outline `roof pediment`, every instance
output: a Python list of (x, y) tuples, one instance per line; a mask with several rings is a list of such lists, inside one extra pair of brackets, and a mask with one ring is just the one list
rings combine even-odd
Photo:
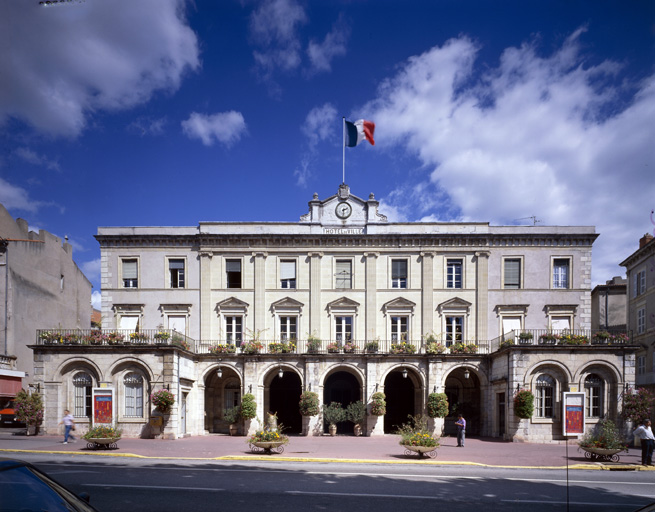
[(231, 297), (217, 303), (217, 309), (238, 308), (248, 308), (249, 304), (235, 297)]
[(465, 300), (458, 297), (453, 298), (448, 300), (438, 305), (438, 309), (442, 310), (445, 309), (466, 309), (470, 308), (472, 304)]
[(383, 310), (387, 311), (391, 309), (393, 310), (404, 309), (413, 309), (416, 305), (415, 303), (403, 297), (399, 297), (390, 301), (389, 301), (383, 305)]
[(360, 303), (346, 297), (342, 297), (327, 304), (329, 309), (336, 308), (356, 308), (360, 306)]
[(272, 303), (271, 308), (276, 309), (282, 308), (293, 309), (298, 309), (303, 308), (304, 304), (290, 297), (286, 297), (284, 298)]

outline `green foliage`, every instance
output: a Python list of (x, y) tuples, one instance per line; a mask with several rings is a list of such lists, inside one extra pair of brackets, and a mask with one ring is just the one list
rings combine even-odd
[(340, 422), (345, 421), (346, 417), (346, 411), (342, 407), (341, 403), (337, 402), (331, 402), (330, 404), (324, 405), (323, 410), (323, 416), (325, 421), (330, 425), (335, 425)]
[(449, 405), (446, 393), (429, 393), (428, 400), (426, 405), (427, 409), (427, 413), (430, 418), (443, 418), (447, 416), (449, 411)]
[(307, 348), (308, 352), (313, 353), (320, 351), (322, 340), (316, 336), (317, 335), (312, 334), (307, 336)]
[(81, 437), (88, 440), (93, 438), (98, 439), (108, 439), (106, 438), (116, 439), (120, 438), (123, 430), (107, 426), (97, 426), (92, 428), (85, 434)]
[(277, 431), (267, 430), (259, 430), (249, 438), (247, 442), (252, 444), (258, 442), (280, 442), (283, 444), (287, 444), (289, 441), (289, 437)]
[(159, 411), (163, 412), (167, 412), (170, 408), (175, 402), (175, 396), (169, 391), (165, 389), (155, 390), (151, 395), (151, 402)]
[(386, 412), (386, 395), (381, 392), (377, 392), (372, 395), (371, 400), (371, 414), (377, 416), (383, 416)]
[(526, 390), (520, 390), (515, 394), (514, 399), (514, 411), (515, 415), (522, 419), (527, 419), (532, 417), (534, 410), (534, 395), (530, 391)]
[(591, 429), (590, 429), (578, 443), (580, 447), (585, 448), (619, 449), (628, 451), (626, 442), (620, 434), (614, 423), (610, 420), (602, 420)]
[(250, 393), (248, 393), (243, 396), (240, 409), (241, 417), (247, 420), (251, 420), (255, 418), (257, 414), (257, 406), (254, 395)]
[(39, 393), (29, 393), (25, 390), (21, 390), (16, 396), (15, 401), (15, 415), (20, 422), (24, 422), (28, 425), (35, 425), (40, 424), (43, 418), (43, 407), (42, 398)]
[(428, 423), (427, 419), (419, 415), (415, 417), (410, 415), (408, 417), (409, 421), (401, 425), (396, 432), (401, 438), (400, 444), (403, 445), (418, 446), (435, 447), (439, 446), (438, 438), (435, 438), (429, 430), (427, 425)]
[(446, 349), (445, 345), (442, 344), (437, 342), (432, 341), (428, 341), (426, 345), (426, 353), (429, 355), (435, 355), (445, 353)]
[(241, 415), (240, 407), (232, 407), (224, 410), (223, 417), (224, 420), (231, 424), (237, 423)]
[(346, 408), (346, 419), (357, 425), (362, 423), (366, 416), (366, 405), (361, 401), (356, 401), (349, 404)]
[(477, 345), (471, 344), (465, 344), (458, 342), (450, 347), (450, 352), (453, 354), (472, 354), (477, 353)]
[(319, 398), (317, 393), (309, 391), (304, 391), (301, 395), (299, 405), (300, 412), (302, 416), (314, 416), (318, 415), (320, 411), (319, 402)]
[(627, 389), (623, 396), (623, 415), (625, 419), (631, 420), (638, 424), (642, 423), (644, 419), (649, 418), (651, 410), (655, 404), (655, 395), (645, 388), (640, 388), (633, 392), (631, 389)]

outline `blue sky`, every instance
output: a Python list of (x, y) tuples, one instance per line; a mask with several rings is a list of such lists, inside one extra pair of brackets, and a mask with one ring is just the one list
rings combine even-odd
[(346, 149), (346, 180), (354, 194), (364, 198), (373, 191), (391, 221), (487, 221), (495, 225), (530, 224), (533, 215), (544, 225), (595, 225), (600, 236), (594, 246), (594, 285), (624, 273), (617, 264), (635, 250), (640, 236), (655, 229), (650, 213), (655, 206), (655, 2), (648, 0), (614, 1), (402, 1), (369, 0), (299, 1), (72, 0), (45, 7), (37, 0), (6, 0), (0, 3), (0, 126), (0, 201), (14, 216), (27, 219), (32, 229), (45, 229), (72, 242), (75, 260), (99, 291), (99, 248), (93, 236), (101, 225), (196, 225), (200, 221), (298, 221), (315, 191), (323, 198), (335, 193), (342, 178), (341, 118), (374, 120), (376, 144)]

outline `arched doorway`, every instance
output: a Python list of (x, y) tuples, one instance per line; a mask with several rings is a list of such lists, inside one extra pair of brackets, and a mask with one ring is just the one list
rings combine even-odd
[(407, 377), (403, 377), (403, 370), (392, 371), (386, 378), (384, 386), (387, 405), (386, 413), (384, 417), (384, 433), (394, 433), (403, 423), (407, 423), (409, 415), (415, 416), (415, 386), (413, 380)]
[(480, 380), (475, 373), (465, 368), (457, 368), (450, 373), (445, 382), (445, 392), (448, 398), (449, 406), (449, 413), (444, 422), (444, 434), (449, 435), (456, 435), (457, 431), (455, 424), (458, 414), (461, 413), (466, 421), (466, 435), (479, 435), (482, 430), (481, 422), (482, 418), (480, 406), (481, 398)]
[(276, 413), (278, 418), (278, 424), (282, 424), (284, 428), (284, 432), (288, 434), (298, 434), (302, 432), (302, 417), (299, 410), (299, 402), (302, 389), (300, 377), (294, 371), (285, 371), (280, 379), (276, 371), (275, 375), (271, 381), (269, 387), (269, 412)]
[(229, 366), (223, 365), (218, 373), (216, 370), (210, 372), (205, 379), (205, 430), (211, 433), (218, 433), (229, 434), (229, 423), (223, 419), (224, 411), (231, 408), (240, 406), (241, 400), (241, 382), (239, 374)]
[[(344, 371), (337, 371), (328, 376), (325, 382), (324, 389), (323, 403), (326, 405), (332, 402), (339, 402), (344, 409), (351, 403), (361, 399), (361, 387), (356, 376), (351, 373)], [(354, 433), (354, 425), (348, 421), (337, 424), (338, 433)], [(327, 425), (324, 425), (324, 432), (327, 432)]]

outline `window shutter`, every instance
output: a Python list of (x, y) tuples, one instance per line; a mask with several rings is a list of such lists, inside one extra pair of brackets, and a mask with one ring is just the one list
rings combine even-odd
[(406, 278), (407, 271), (406, 270), (406, 260), (392, 260), (392, 279)]
[(241, 270), (241, 261), (239, 260), (227, 260), (226, 263), (226, 271), (229, 272), (240, 272)]
[(137, 260), (123, 260), (123, 279), (137, 279)]
[(280, 261), (280, 279), (284, 280), (285, 279), (295, 279), (296, 275), (295, 265), (296, 261), (290, 260), (292, 261)]
[(519, 287), (520, 283), (520, 260), (514, 259), (505, 259), (505, 286), (514, 286)]
[(174, 270), (184, 270), (184, 260), (180, 259), (172, 259), (170, 260), (169, 261), (169, 269)]

